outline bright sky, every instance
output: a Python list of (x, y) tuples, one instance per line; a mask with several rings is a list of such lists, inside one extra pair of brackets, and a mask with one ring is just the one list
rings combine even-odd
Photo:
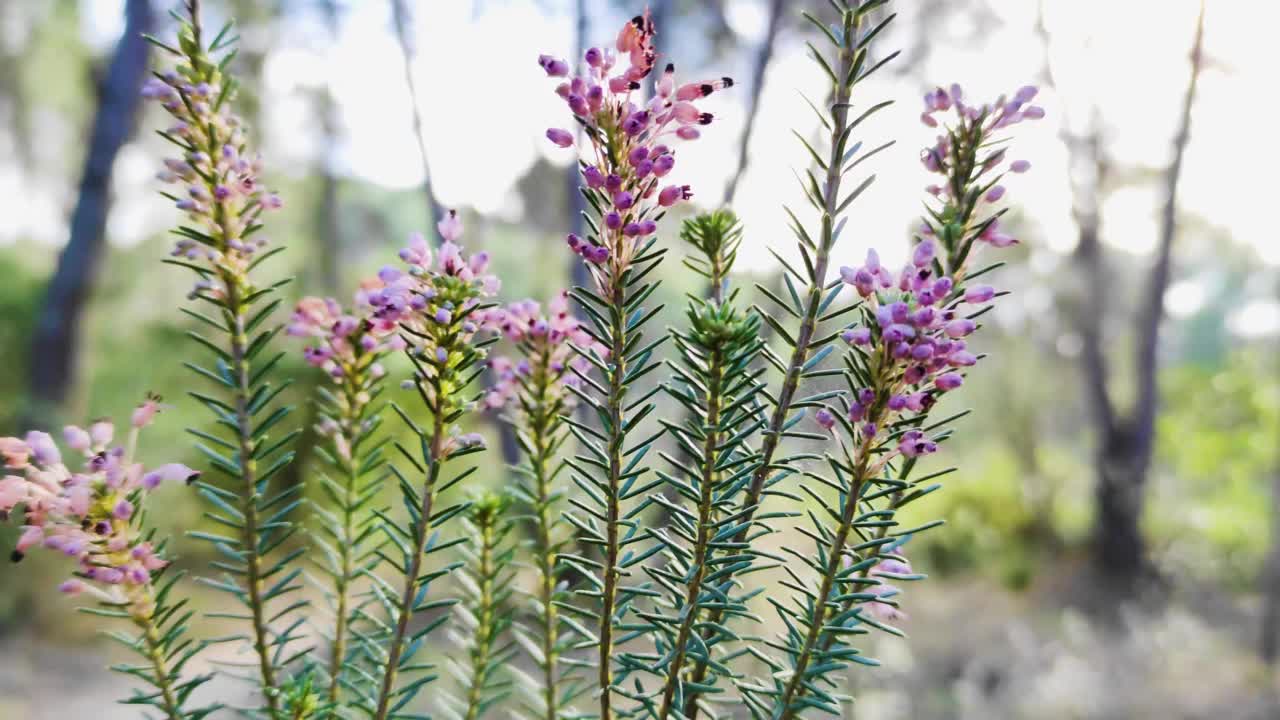
[[(517, 220), (521, 211), (513, 185), (540, 155), (567, 165), (573, 152), (553, 147), (542, 136), (548, 126), (567, 126), (567, 111), (534, 61), (538, 53), (570, 54), (573, 0), (416, 2), (417, 77), (435, 188), (443, 203)], [(1007, 198), (1032, 222), (1027, 239), (1062, 253), (1074, 244), (1061, 123), (1077, 127), (1096, 103), (1104, 119), (1108, 148), (1118, 165), (1158, 173), (1166, 166), (1178, 107), (1185, 87), (1197, 0), (1046, 0), (1051, 63), (1060, 91), (1041, 94), (1049, 119), (1017, 127), (1016, 155), (1031, 160), (1033, 171), (1012, 180)], [(334, 154), (339, 171), (388, 187), (407, 188), (421, 181), (399, 49), (391, 32), (389, 2), (344, 2), (341, 36), (332, 44), (317, 16), (296, 20), (274, 40), (266, 68), (273, 167), (310, 171), (319, 141), (309, 91), (327, 81), (341, 106), (344, 138)], [(1273, 116), (1274, 28), (1280, 25), (1280, 3), (1249, 0), (1208, 0), (1206, 47), (1209, 63), (1202, 75), (1179, 199), (1185, 212), (1197, 214), (1255, 248), (1264, 263), (1280, 266), (1280, 242), (1264, 208), (1270, 188), (1255, 169), (1276, 167), (1280, 153), (1267, 124)], [(757, 270), (772, 265), (766, 245), (791, 246), (780, 202), (801, 211), (805, 204), (793, 175), (807, 157), (789, 129), (812, 137), (816, 122), (795, 91), (820, 99), (824, 78), (806, 57), (801, 38), (784, 34), (770, 69), (751, 150), (751, 165), (735, 202), (747, 229), (742, 260)], [(853, 263), (873, 243), (890, 262), (897, 262), (929, 179), (916, 158), (933, 133), (917, 121), (924, 86), (887, 74), (860, 89), (862, 106), (890, 98), (898, 102), (861, 131), (868, 148), (895, 137), (899, 145), (863, 166), (878, 175), (877, 183), (855, 207), (841, 264)], [(992, 97), (1040, 79), (1044, 51), (1034, 30), (1038, 3), (1031, 0), (990, 0), (1001, 25), (976, 45), (937, 44), (922, 74), (945, 84), (961, 80), (968, 98)], [(741, 87), (708, 103), (718, 120), (699, 141), (682, 148), (677, 174), (696, 189), (695, 203), (717, 205), (735, 152), (747, 89)], [(1160, 185), (1150, 181), (1112, 194), (1103, 210), (1107, 240), (1122, 250), (1143, 254), (1155, 245)], [(68, 189), (33, 192), (26, 188), (27, 201), (0, 227), (0, 242), (21, 235), (62, 242)], [(121, 202), (111, 221), (112, 241), (129, 244), (169, 222), (155, 202)], [(122, 201), (151, 191), (152, 148), (134, 145), (123, 154), (116, 178)], [(87, 2), (86, 34), (105, 47), (119, 34), (121, 1)], [(735, 31), (750, 39), (763, 34), (764, 0), (729, 0), (728, 17)], [(593, 14), (591, 38), (607, 43), (623, 17)], [(0, 164), (0, 193), (13, 197), (23, 180)], [(1196, 308), (1197, 291), (1181, 288), (1171, 310)], [(961, 16), (942, 29), (947, 36), (965, 37), (971, 19)], [(898, 32), (906, 31), (916, 4), (903, 2)], [(675, 47), (668, 52), (679, 67), (682, 54), (707, 55), (700, 49)], [(707, 76), (725, 74), (726, 67), (706, 67)], [(744, 74), (745, 58), (726, 72)]]

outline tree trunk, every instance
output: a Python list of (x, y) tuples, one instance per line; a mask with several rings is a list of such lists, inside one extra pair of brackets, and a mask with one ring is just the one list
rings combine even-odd
[[(1080, 246), (1076, 250), (1092, 285), (1082, 331), (1086, 377), (1098, 427), (1099, 443), (1096, 496), (1098, 504), (1094, 536), (1094, 561), (1104, 576), (1121, 581), (1119, 588), (1130, 587), (1144, 573), (1146, 560), (1140, 524), (1146, 480), (1155, 444), (1155, 424), (1158, 408), (1158, 359), (1159, 329), (1164, 316), (1164, 297), (1170, 280), (1172, 247), (1177, 235), (1177, 194), (1202, 61), (1204, 4), (1202, 0), (1190, 55), (1190, 72), (1175, 134), (1171, 162), (1165, 174), (1165, 190), (1156, 258), (1147, 278), (1146, 289), (1136, 322), (1135, 378), (1138, 390), (1132, 411), (1122, 416), (1116, 413), (1108, 392), (1108, 380), (1101, 352), (1100, 324), (1104, 305), (1097, 217), (1097, 182), (1088, 212), (1077, 216), (1092, 217), (1090, 222), (1081, 222)], [(1099, 168), (1101, 156), (1095, 135), (1092, 151)]]
[(1143, 493), (1147, 472), (1147, 453), (1136, 447), (1127, 429), (1118, 429), (1105, 437), (1103, 446), (1097, 457), (1095, 497), (1096, 509), (1093, 544), (1097, 568), (1119, 589), (1130, 587), (1143, 575), (1146, 559), (1145, 544), (1141, 531), (1141, 518), (1143, 506)]
[(393, 19), (398, 42), (402, 51), (405, 80), (412, 109), (412, 125), (423, 173), (422, 190), (428, 215), (424, 235), (430, 239), (437, 237), (434, 225), (443, 215), (442, 210), (434, 194), (430, 174), (430, 168), (423, 129), (422, 116), (417, 89), (412, 70), (416, 50), (413, 39), (413, 29), (412, 18), (404, 0), (392, 0)]
[(1271, 515), (1272, 522), (1271, 545), (1262, 575), (1261, 589), (1263, 594), (1263, 606), (1259, 650), (1261, 658), (1269, 665), (1274, 665), (1280, 652), (1280, 469), (1273, 474), (1272, 482), (1271, 503), (1272, 510)]
[(153, 15), (148, 0), (129, 0), (126, 6), (126, 26), (101, 87), (77, 202), (71, 218), (69, 241), (60, 255), (35, 327), (30, 353), (32, 411), (36, 419), (42, 419), (65, 402), (72, 384), (77, 362), (79, 326), (84, 307), (92, 289), (105, 244), (104, 230), (110, 203), (110, 182), (116, 155), (133, 133), (140, 103), (140, 91), (148, 63), (148, 44), (141, 35), (152, 29)]
[[(324, 294), (336, 295), (341, 291), (342, 257), (344, 249), (338, 203), (339, 187), (333, 164), (333, 150), (339, 139), (339, 125), (338, 108), (330, 85), (327, 81), (318, 93), (319, 114), (325, 142), (317, 159), (321, 174), (321, 202), (317, 215), (317, 234), (320, 241), (320, 281)], [(340, 28), (338, 10), (335, 0), (322, 0), (322, 9), (329, 36), (335, 44), (339, 40)], [(339, 300), (345, 304), (350, 298), (343, 297)]]
[(768, 22), (765, 36), (755, 56), (750, 81), (750, 94), (748, 99), (743, 130), (739, 139), (738, 160), (735, 171), (730, 177), (725, 189), (722, 204), (729, 207), (732, 203), (738, 186), (749, 164), (749, 145), (753, 132), (767, 69), (771, 59), (777, 35), (781, 24), (782, 8), (783, 4), (782, 0), (770, 0)]

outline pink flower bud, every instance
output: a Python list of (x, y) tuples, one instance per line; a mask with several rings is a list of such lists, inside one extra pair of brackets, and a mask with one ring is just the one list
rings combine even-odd
[(159, 467), (147, 473), (142, 477), (141, 484), (146, 490), (152, 490), (164, 482), (180, 482), (190, 485), (200, 477), (201, 473), (181, 463), (171, 463)]
[(934, 381), (935, 387), (943, 391), (947, 391), (955, 389), (959, 387), (963, 384), (963, 378), (960, 374), (952, 372), (941, 375)]
[(456, 210), (450, 209), (446, 215), (437, 225), (438, 232), (445, 241), (451, 243), (456, 241), (463, 233), (464, 227), (461, 221), (458, 217)]
[(83, 429), (76, 426), (67, 425), (63, 430), (63, 434), (64, 440), (70, 449), (81, 452), (87, 451), (91, 445), (91, 439), (89, 433)]
[(692, 195), (688, 185), (679, 186), (675, 185), (669, 185), (662, 190), (659, 195), (659, 204), (664, 207), (669, 207), (680, 201), (689, 199)]
[(975, 304), (988, 302), (994, 297), (995, 289), (989, 285), (977, 285), (966, 288), (964, 299), (966, 302)]
[(569, 65), (563, 60), (555, 58), (549, 55), (544, 54), (539, 56), (538, 63), (544, 70), (549, 77), (563, 77), (568, 75), (569, 71)]
[(551, 128), (546, 131), (546, 137), (556, 145), (562, 148), (570, 147), (574, 142), (573, 135), (566, 130), (558, 128)]
[(972, 333), (976, 327), (974, 321), (967, 319), (957, 319), (949, 322), (944, 326), (944, 330), (949, 337), (956, 339), (964, 337)]

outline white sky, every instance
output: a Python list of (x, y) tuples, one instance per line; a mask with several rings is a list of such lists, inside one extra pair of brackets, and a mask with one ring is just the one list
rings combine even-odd
[[(522, 212), (513, 185), (540, 155), (565, 165), (573, 152), (552, 147), (542, 135), (549, 126), (567, 126), (567, 111), (534, 61), (538, 53), (570, 54), (573, 0), (453, 0), (416, 4), (417, 77), (435, 188), (442, 202), (516, 220)], [(1063, 94), (1041, 93), (1048, 120), (1018, 126), (1015, 156), (1031, 159), (1033, 172), (1013, 178), (1007, 198), (1035, 224), (1026, 240), (1062, 252), (1074, 244), (1060, 125), (1095, 103), (1101, 108), (1115, 165), (1159, 172), (1168, 162), (1174, 121), (1186, 81), (1196, 0), (1047, 0), (1052, 66)], [(421, 180), (399, 50), (391, 33), (389, 2), (345, 2), (341, 37), (331, 45), (317, 19), (294, 21), (275, 38), (266, 68), (271, 165), (309, 172), (320, 140), (310, 105), (310, 90), (327, 81), (341, 106), (344, 139), (334, 152), (339, 171), (391, 188), (413, 187)], [(1269, 125), (1276, 104), (1271, 75), (1277, 66), (1273, 31), (1280, 23), (1280, 3), (1249, 0), (1208, 0), (1207, 55), (1179, 197), (1183, 211), (1200, 215), (1256, 249), (1264, 263), (1280, 266), (1280, 240), (1264, 209), (1271, 189), (1260, 173), (1280, 161)], [(784, 34), (771, 66), (751, 148), (751, 165), (735, 202), (747, 229), (742, 261), (758, 270), (773, 264), (765, 246), (790, 247), (781, 201), (801, 212), (805, 205), (793, 174), (807, 157), (789, 129), (811, 136), (817, 124), (795, 91), (821, 99), (824, 79), (804, 54), (801, 38)], [(878, 174), (877, 184), (855, 205), (840, 264), (856, 261), (871, 243), (891, 262), (901, 257), (906, 229), (918, 214), (927, 176), (916, 157), (933, 133), (917, 121), (923, 87), (885, 75), (860, 90), (863, 106), (889, 97), (899, 102), (862, 129), (867, 148), (894, 137), (899, 145), (863, 166)], [(923, 74), (944, 84), (961, 80), (969, 98), (993, 96), (1039, 80), (1043, 52), (1033, 29), (1037, 3), (1032, 0), (991, 0), (1002, 26), (970, 49), (947, 43), (936, 46)], [(695, 188), (695, 202), (715, 206), (731, 169), (747, 88), (710, 98), (717, 120), (699, 141), (682, 148), (676, 174)], [(170, 216), (150, 196), (155, 143), (127, 147), (116, 177), (120, 201), (111, 219), (112, 241), (127, 245), (166, 225)], [(39, 188), (0, 162), (0, 197), (27, 197), (0, 229), (0, 242), (21, 235), (61, 243), (74, 186)], [(1107, 241), (1126, 251), (1143, 254), (1155, 245), (1159, 185), (1152, 183), (1116, 191), (1103, 207)], [(85, 34), (108, 48), (121, 29), (119, 0), (86, 3)], [(745, 37), (760, 37), (764, 21), (763, 0), (729, 0), (729, 22)], [(608, 43), (621, 18), (595, 13), (590, 38)], [(960, 16), (944, 33), (960, 36), (970, 21)], [(1197, 297), (1183, 288), (1178, 297), (1182, 308)], [(680, 64), (681, 48), (669, 48), (670, 59)], [(709, 76), (723, 74), (724, 68), (704, 68)]]

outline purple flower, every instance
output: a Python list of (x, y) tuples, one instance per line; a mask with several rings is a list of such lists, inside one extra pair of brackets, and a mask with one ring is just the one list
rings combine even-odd
[(970, 334), (975, 330), (976, 326), (975, 322), (971, 320), (962, 318), (950, 321), (944, 327), (946, 333), (949, 337), (957, 339), (962, 338)]
[(966, 288), (964, 298), (966, 302), (975, 304), (988, 302), (995, 296), (995, 289), (989, 285), (976, 285)]
[(570, 147), (574, 142), (574, 136), (566, 130), (558, 128), (549, 128), (546, 132), (546, 137), (556, 145), (562, 148)]
[(935, 386), (942, 391), (947, 391), (955, 389), (959, 387), (963, 384), (963, 378), (959, 373), (950, 372), (938, 376), (934, 382)]

